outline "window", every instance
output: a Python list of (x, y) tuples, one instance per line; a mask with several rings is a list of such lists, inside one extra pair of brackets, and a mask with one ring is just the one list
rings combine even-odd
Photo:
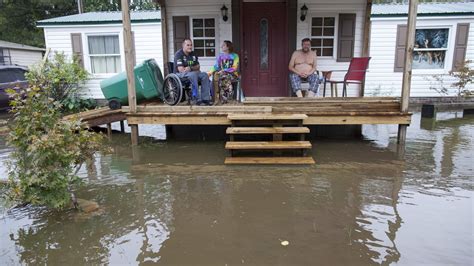
[(437, 28), (435, 29), (416, 29), (415, 38), (415, 42), (413, 54), (413, 60), (412, 69), (444, 69), (445, 63), (446, 53), (448, 49), (448, 44), (449, 28)]
[(311, 48), (316, 51), (318, 56), (333, 56), (334, 51), (335, 29), (335, 17), (313, 17), (311, 23)]
[(119, 43), (119, 39), (118, 35), (109, 35), (107, 36), (88, 36), (88, 41), (89, 53), (91, 64), (91, 73), (116, 73), (121, 72), (120, 48)]
[(216, 33), (215, 18), (192, 18), (192, 29), (194, 44), (194, 51), (198, 57), (215, 57), (216, 53), (215, 48), (216, 50), (216, 41), (215, 37)]
[(1, 48), (0, 49), (0, 65), (10, 65), (12, 64), (11, 59), (10, 53), (9, 49)]
[(260, 69), (264, 70), (268, 69), (268, 20), (264, 18), (260, 20)]

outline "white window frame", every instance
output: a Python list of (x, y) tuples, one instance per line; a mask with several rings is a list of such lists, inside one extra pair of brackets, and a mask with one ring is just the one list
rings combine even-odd
[(11, 65), (12, 63), (11, 55), (10, 50), (11, 49), (7, 48), (0, 47), (1, 52), (2, 50), (2, 55), (1, 53), (0, 57), (2, 57), (2, 63), (1, 61), (0, 65)]
[[(125, 68), (123, 52), (123, 45), (122, 32), (92, 32), (90, 33), (85, 33), (83, 41), (84, 45), (83, 50), (87, 52), (84, 55), (87, 61), (86, 63), (88, 72), (95, 77), (100, 78), (104, 78), (112, 76), (125, 70)], [(89, 37), (94, 37), (97, 36), (117, 36), (119, 43), (119, 54), (97, 54), (91, 55), (89, 49)], [(121, 69), (120, 72), (114, 73), (92, 73), (92, 62), (91, 58), (97, 56), (120, 56), (120, 65)]]
[[(214, 24), (215, 34), (214, 38), (215, 42), (215, 48), (214, 46), (215, 51), (215, 55), (213, 56), (206, 56), (204, 52), (204, 56), (198, 56), (198, 58), (209, 59), (214, 59), (219, 55), (220, 49), (220, 43), (218, 38), (219, 34), (219, 25), (220, 21), (218, 17), (214, 15), (203, 15), (201, 16), (196, 16), (190, 17), (189, 25), (190, 25), (191, 38), (193, 41), (193, 50), (195, 49), (194, 44), (194, 40), (200, 40), (211, 39), (213, 38), (207, 37), (196, 37), (194, 36), (193, 19), (214, 19), (215, 23)], [(205, 30), (205, 26), (203, 29)]]
[[(319, 56), (318, 54), (318, 58), (327, 59), (334, 59), (336, 58), (338, 46), (337, 47), (338, 39), (338, 32), (339, 24), (338, 26), (339, 18), (339, 14), (337, 13), (313, 13), (309, 16), (308, 25), (309, 29), (308, 31), (308, 35), (310, 39), (317, 38), (322, 40), (325, 39), (332, 39), (333, 41), (333, 52), (332, 56)], [(312, 33), (312, 29), (313, 27), (312, 22), (313, 18), (322, 18), (329, 17), (335, 18), (334, 19), (334, 35), (332, 38), (328, 37), (320, 36), (313, 36)]]
[(439, 50), (442, 51), (446, 51), (444, 61), (444, 68), (436, 69), (412, 69), (412, 74), (431, 74), (429, 75), (438, 74), (448, 74), (449, 70), (451, 70), (452, 66), (453, 57), (455, 44), (454, 44), (456, 37), (452, 35), (456, 33), (453, 30), (453, 25), (442, 24), (438, 25), (429, 23), (429, 25), (423, 24), (416, 27), (415, 31), (425, 29), (448, 29), (448, 37), (447, 48), (425, 48), (415, 49), (414, 47), (414, 51), (435, 51)]

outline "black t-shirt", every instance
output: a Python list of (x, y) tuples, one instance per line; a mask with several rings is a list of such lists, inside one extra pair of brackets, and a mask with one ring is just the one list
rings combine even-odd
[(174, 63), (175, 67), (175, 73), (179, 73), (178, 68), (179, 66), (186, 67), (191, 67), (199, 64), (198, 58), (193, 51), (187, 55), (184, 53), (182, 49), (180, 49), (175, 55)]

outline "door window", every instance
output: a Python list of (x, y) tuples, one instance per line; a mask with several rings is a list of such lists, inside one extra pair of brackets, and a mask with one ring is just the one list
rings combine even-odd
[(268, 21), (266, 18), (262, 18), (260, 22), (260, 69), (268, 69)]

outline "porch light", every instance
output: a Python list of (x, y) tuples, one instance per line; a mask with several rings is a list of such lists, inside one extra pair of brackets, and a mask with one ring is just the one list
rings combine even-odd
[(308, 9), (306, 5), (304, 4), (301, 8), (301, 13), (300, 20), (303, 21), (305, 20), (307, 13)]
[(225, 4), (221, 7), (220, 11), (221, 9), (221, 14), (224, 22), (225, 20), (225, 23), (228, 19), (228, 9), (225, 5)]

